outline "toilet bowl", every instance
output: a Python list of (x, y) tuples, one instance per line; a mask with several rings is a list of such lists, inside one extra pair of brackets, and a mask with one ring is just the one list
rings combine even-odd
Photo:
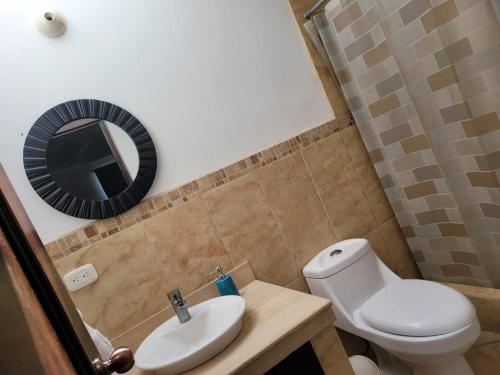
[(377, 256), (366, 239), (351, 239), (337, 243), (322, 251), (305, 266), (303, 272), (311, 292), (316, 295), (330, 299), (336, 317), (335, 326), (369, 340), (373, 345), (383, 375), (474, 375), (463, 355), (479, 336), (480, 328), (474, 307), (466, 297), (453, 289), (435, 282), (423, 280), (405, 280), (397, 277)]

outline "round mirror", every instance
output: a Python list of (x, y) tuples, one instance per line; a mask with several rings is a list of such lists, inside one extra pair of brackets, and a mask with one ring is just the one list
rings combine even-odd
[(48, 203), (56, 209), (71, 215), (83, 218), (104, 218), (119, 214), (139, 203), (147, 192), (153, 181), (156, 170), (156, 154), (151, 138), (140, 122), (128, 112), (110, 103), (94, 100), (78, 100), (61, 104), (44, 113), (33, 126), (27, 136), (24, 151), (24, 162), (27, 175), (36, 192)]
[(106, 200), (124, 191), (131, 185), (137, 174), (139, 159), (137, 149), (129, 136), (117, 126), (107, 121), (93, 118), (86, 118), (73, 121), (65, 125), (55, 132), (49, 140), (46, 152), (47, 167), (52, 177), (57, 184), (68, 193), (89, 200)]

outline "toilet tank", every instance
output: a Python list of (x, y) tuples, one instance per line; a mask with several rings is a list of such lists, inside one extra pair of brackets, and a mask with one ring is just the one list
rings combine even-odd
[(340, 328), (348, 329), (352, 320), (352, 315), (365, 301), (391, 281), (399, 279), (399, 277), (389, 270), (381, 260), (377, 257), (368, 241), (364, 239), (350, 239), (333, 244), (318, 254), (303, 268), (303, 273), (312, 294), (332, 300), (332, 307), (337, 319), (335, 323)]

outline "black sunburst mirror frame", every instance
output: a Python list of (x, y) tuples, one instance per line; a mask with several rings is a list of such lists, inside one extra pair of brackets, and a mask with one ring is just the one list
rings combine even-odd
[[(23, 157), (24, 167), (29, 181), (37, 194), (48, 204), (61, 212), (75, 217), (87, 219), (102, 219), (115, 216), (128, 210), (138, 204), (149, 190), (153, 183), (157, 168), (157, 159), (155, 147), (149, 133), (139, 120), (127, 111), (113, 104), (103, 101), (91, 99), (79, 99), (62, 103), (50, 109), (40, 116), (31, 128), (26, 138), (23, 151)], [(88, 200), (80, 198), (64, 191), (53, 179), (48, 169), (46, 158), (46, 152), (50, 139), (58, 129), (70, 122), (84, 118), (92, 118), (109, 121), (123, 130), (130, 136), (137, 149), (139, 157), (139, 165), (137, 175), (131, 185), (120, 193), (106, 200)]]

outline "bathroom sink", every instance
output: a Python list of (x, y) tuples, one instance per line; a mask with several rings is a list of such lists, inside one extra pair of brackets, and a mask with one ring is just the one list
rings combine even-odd
[(185, 323), (181, 324), (176, 316), (168, 320), (153, 331), (140, 345), (135, 355), (136, 367), (143, 370), (150, 371), (163, 375), (174, 375), (191, 369), (205, 362), (215, 356), (230, 344), (240, 332), (242, 325), (242, 317), (246, 308), (245, 300), (239, 296), (223, 296), (211, 299), (189, 308), (191, 319)]

